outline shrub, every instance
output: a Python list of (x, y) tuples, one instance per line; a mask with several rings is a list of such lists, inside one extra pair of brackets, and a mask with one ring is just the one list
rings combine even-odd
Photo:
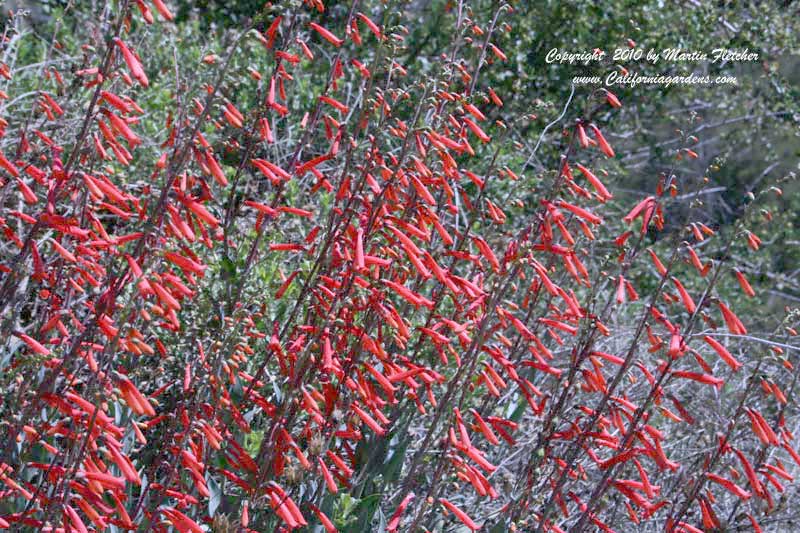
[[(671, 168), (648, 178), (646, 194), (619, 193), (614, 185), (618, 163), (608, 133), (621, 112), (620, 98), (605, 88), (573, 91), (523, 155), (517, 132), (539, 122), (503, 102), (504, 94), (484, 82), (489, 71), (503, 68), (515, 7), (493, 1), (485, 21), (463, 4), (444, 6), (455, 29), (435, 63), (401, 64), (408, 51), (406, 12), (371, 3), (333, 6), (310, 0), (270, 6), (197, 44), (200, 22), (170, 23), (174, 13), (162, 1), (108, 3), (81, 27), (68, 11), (54, 17), (52, 39), (25, 29), (19, 16), (8, 19), (3, 116), (0, 281), (3, 445), (0, 451), (0, 527), (50, 531), (383, 531), (549, 531), (756, 528), (780, 515), (791, 494), (784, 490), (800, 463), (792, 432), (796, 311), (774, 320), (736, 315), (740, 298), (760, 299), (759, 286), (732, 258), (755, 253), (771, 230), (764, 202), (780, 201), (785, 180), (749, 194), (732, 226), (714, 229), (703, 218), (707, 176), (719, 170), (696, 157), (698, 114), (689, 113), (670, 147)], [(528, 173), (537, 156), (544, 170)]]

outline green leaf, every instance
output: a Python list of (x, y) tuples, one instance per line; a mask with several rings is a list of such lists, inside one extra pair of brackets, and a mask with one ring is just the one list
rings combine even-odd
[(504, 533), (508, 530), (503, 520), (499, 522), (493, 527), (489, 530), (489, 533)]
[(261, 443), (264, 437), (264, 430), (254, 430), (249, 433), (245, 435), (244, 444), (244, 448), (247, 453), (252, 456), (256, 455), (260, 449)]
[(527, 402), (519, 402), (513, 409), (509, 408), (510, 414), (507, 418), (512, 421), (517, 422), (520, 420), (525, 411), (527, 406)]
[(375, 528), (375, 533), (386, 533), (387, 522), (386, 518), (383, 512), (380, 507), (377, 509), (378, 517), (378, 522), (376, 530)]
[(381, 470), (382, 475), (387, 483), (392, 483), (398, 480), (402, 467), (406, 450), (410, 442), (408, 438), (403, 438), (398, 446), (392, 450), (391, 455), (389, 455)]
[(207, 474), (206, 477), (206, 482), (210, 495), (208, 503), (208, 512), (209, 516), (213, 517), (220, 504), (222, 495), (220, 487), (214, 479)]
[(371, 530), (370, 526), (375, 513), (379, 506), (381, 494), (372, 494), (360, 500), (356, 505), (352, 511), (356, 518), (355, 522), (348, 525), (344, 533), (360, 533)]
[(236, 280), (237, 271), (236, 267), (232, 260), (228, 256), (223, 256), (221, 263), (222, 270), (224, 278)]

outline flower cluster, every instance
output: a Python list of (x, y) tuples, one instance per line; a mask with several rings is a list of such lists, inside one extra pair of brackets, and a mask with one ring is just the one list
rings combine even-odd
[[(407, 31), (394, 11), (358, 2), (329, 14), (320, 0), (263, 12), (224, 51), (201, 58), (208, 72), (196, 97), (185, 98), (180, 68), (163, 118), (149, 96), (174, 74), (152, 69), (138, 33), (171, 22), (174, 15), (162, 0), (125, 0), (103, 14), (111, 38), (84, 49), (85, 58), (68, 73), (46, 65), (30, 116), (4, 112), (0, 180), (2, 202), (0, 263), (1, 351), (0, 527), (18, 531), (288, 531), (321, 526), (326, 531), (440, 531), (449, 523), (480, 531), (605, 531), (656, 520), (673, 532), (723, 528), (741, 508), (757, 530), (757, 514), (774, 508), (800, 458), (784, 416), (794, 385), (793, 366), (776, 340), (762, 357), (738, 352), (748, 327), (714, 292), (722, 276), (734, 276), (747, 297), (757, 296), (743, 273), (707, 251), (731, 249), (742, 234), (755, 251), (761, 242), (753, 232), (718, 235), (691, 210), (666, 223), (681, 186), (689, 196), (701, 189), (669, 172), (654, 179), (651, 194), (631, 201), (616, 197), (605, 165), (617, 155), (600, 127), (623, 111), (616, 95), (600, 88), (587, 96), (586, 110), (564, 129), (562, 157), (534, 181), (509, 150), (520, 117), (509, 117), (501, 95), (482, 82), (481, 72), (509, 61), (500, 47), (514, 8), (503, 4), (483, 23), (456, 9), (457, 31), (436, 77), (421, 79), (401, 59)], [(716, 399), (726, 417), (721, 433), (709, 436), (688, 403), (692, 396)], [(675, 443), (683, 434), (705, 439), (700, 450)], [(688, 138), (675, 158), (697, 158)], [(725, 383), (744, 374), (745, 388), (732, 391)], [(654, 234), (675, 242), (657, 250)], [(324, 64), (324, 82), (313, 78)]]

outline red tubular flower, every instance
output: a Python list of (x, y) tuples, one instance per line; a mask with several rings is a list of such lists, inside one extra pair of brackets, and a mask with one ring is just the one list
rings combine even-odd
[(761, 239), (755, 234), (749, 231), (745, 233), (747, 233), (748, 246), (749, 244), (750, 248), (757, 251), (759, 248), (761, 243)]
[(364, 423), (377, 434), (383, 436), (387, 431), (379, 424), (367, 413), (358, 406), (354, 404), (352, 407), (353, 410)]
[(353, 471), (345, 462), (343, 459), (330, 450), (329, 449), (326, 453), (326, 455), (343, 474), (344, 474), (345, 478), (349, 478), (353, 475)]
[(671, 530), (676, 532), (685, 533), (705, 533), (700, 529), (684, 521), (680, 521), (677, 528)]
[(16, 336), (20, 338), (32, 351), (40, 355), (44, 355), (45, 356), (50, 355), (51, 352), (36, 340), (25, 334), (20, 333), (16, 333)]
[(361, 12), (356, 15), (368, 28), (379, 40), (383, 40), (383, 36), (381, 31), (377, 24), (372, 21), (368, 16)]
[(587, 136), (584, 128), (582, 124), (578, 123), (576, 127), (579, 143), (583, 148), (587, 148), (589, 145), (589, 140)]
[(672, 280), (677, 289), (679, 293), (684, 306), (689, 314), (694, 314), (696, 311), (696, 306), (693, 300), (684, 287), (678, 279), (672, 276)]
[(19, 171), (0, 151), (0, 167), (5, 170), (15, 178), (19, 178)]
[(277, 210), (270, 207), (250, 200), (245, 200), (244, 205), (251, 207), (268, 216), (268, 217), (272, 217), (277, 216), (278, 212)]
[(725, 362), (730, 366), (733, 371), (736, 371), (744, 365), (735, 359), (723, 345), (710, 336), (707, 335), (703, 337), (705, 342), (710, 345)]
[(466, 117), (462, 119), (467, 126), (482, 142), (487, 143), (491, 141), (491, 138), (473, 121)]
[(614, 158), (615, 154), (613, 150), (604, 137), (598, 128), (593, 123), (589, 126), (593, 133), (596, 139), (601, 150), (606, 156), (610, 158)]
[(325, 95), (321, 95), (323, 96), (319, 96), (319, 100), (333, 107), (345, 115), (350, 109), (344, 104), (335, 99)]
[(764, 443), (776, 446), (780, 445), (780, 441), (770, 425), (759, 412), (753, 409), (745, 408), (746, 411), (751, 421), (754, 431)]
[(335, 46), (339, 47), (343, 44), (343, 40), (337, 37), (331, 32), (325, 28), (316, 23), (312, 22), (308, 25), (326, 40)]
[(759, 524), (753, 516), (749, 513), (746, 514), (750, 522), (753, 527), (753, 532), (756, 533), (762, 533), (762, 530)]
[(68, 518), (71, 525), (80, 533), (89, 533), (86, 526), (74, 508), (69, 505), (65, 505), (64, 508), (65, 513)]
[(490, 98), (495, 105), (499, 107), (503, 107), (503, 102), (492, 88), (489, 88), (488, 90)]
[(149, 401), (135, 386), (130, 380), (126, 378), (120, 379), (119, 386), (122, 394), (131, 409), (138, 414), (154, 417), (156, 414)]
[(335, 482), (329, 470), (321, 457), (318, 457), (318, 463), (327, 487), (329, 492), (332, 494), (338, 494), (338, 487)]
[(596, 191), (602, 203), (613, 198), (613, 196), (596, 176), (587, 168), (580, 164), (576, 163), (576, 166), (592, 185)]
[(120, 50), (131, 74), (143, 87), (149, 87), (149, 82), (140, 62), (133, 53), (121, 39), (115, 37), (114, 42)]
[(470, 103), (466, 103), (468, 104), (464, 104), (464, 109), (468, 112), (479, 121), (485, 121), (486, 117), (476, 106)]
[(153, 280), (150, 280), (150, 285), (153, 289), (159, 300), (170, 309), (179, 310), (181, 309), (181, 306), (177, 299), (175, 299), (173, 295), (159, 283)]
[(712, 481), (720, 485), (727, 490), (738, 497), (743, 500), (747, 500), (751, 497), (751, 493), (743, 489), (731, 481), (721, 476), (710, 472), (706, 472), (705, 476)]
[(739, 270), (735, 270), (734, 272), (737, 279), (743, 291), (746, 295), (750, 297), (754, 297), (756, 293), (743, 274)]
[(291, 179), (291, 175), (280, 167), (264, 159), (251, 159), (251, 163), (272, 181), (280, 181), (280, 179), (287, 180)]
[(453, 504), (447, 500), (443, 498), (439, 498), (439, 502), (446, 508), (456, 516), (467, 528), (473, 531), (479, 530), (480, 528), (469, 516), (460, 509)]
[(506, 55), (502, 50), (492, 43), (491, 44), (490, 42), (489, 47), (493, 54), (499, 59), (503, 61), (507, 61), (507, 57)]
[(719, 389), (721, 388), (724, 383), (723, 379), (715, 377), (711, 375), (687, 371), (673, 371), (672, 374), (677, 377), (688, 379), (702, 383), (712, 385)]
[(359, 228), (356, 232), (355, 251), (355, 263), (358, 270), (364, 270), (365, 268), (364, 252), (363, 239), (363, 229)]
[(653, 196), (649, 196), (643, 200), (636, 205), (623, 219), (626, 223), (630, 223), (637, 218), (642, 215), (651, 204), (655, 202), (655, 198)]
[(577, 216), (583, 219), (592, 224), (598, 225), (602, 223), (603, 219), (589, 211), (559, 199), (558, 206), (571, 212)]
[(213, 154), (210, 150), (205, 152), (205, 159), (209, 169), (212, 176), (215, 180), (221, 186), (227, 186), (228, 182), (222, 169)]
[(498, 445), (501, 443), (491, 428), (483, 419), (475, 409), (470, 409), (470, 411), (473, 416), (478, 427), (480, 431), (489, 442), (494, 445)]
[(161, 510), (161, 511), (178, 531), (181, 533), (204, 533), (204, 530), (197, 523), (181, 512), (173, 508), (166, 508)]
[(333, 523), (319, 508), (312, 504), (309, 504), (310, 507), (321, 523), (325, 529), (326, 533), (337, 533), (337, 529)]
[(621, 103), (615, 94), (610, 91), (606, 90), (605, 92), (606, 94), (606, 98), (608, 102), (612, 107), (616, 108), (620, 108), (622, 104)]
[[(135, 134), (126, 121), (110, 111), (104, 108), (103, 110), (104, 114), (108, 119), (114, 130), (126, 140), (131, 149), (141, 143), (141, 139)], [(102, 127), (102, 121), (100, 123)]]
[(151, 24), (154, 22), (154, 18), (148, 6), (144, 2), (144, 0), (136, 0), (137, 7), (138, 7), (144, 19), (147, 24)]
[(733, 451), (739, 459), (749, 483), (753, 490), (757, 495), (761, 495), (764, 490), (762, 483), (758, 480), (756, 472), (749, 460), (744, 455), (740, 450), (734, 448)]
[(473, 237), (475, 243), (478, 247), (480, 251), (482, 256), (489, 262), (494, 272), (500, 272), (500, 265), (498, 260), (488, 244), (485, 240), (478, 236)]
[(604, 470), (610, 468), (615, 465), (626, 462), (630, 460), (643, 451), (639, 448), (632, 448), (616, 455), (600, 463), (599, 467)]
[(698, 502), (701, 508), (702, 519), (704, 528), (708, 530), (712, 530), (719, 527), (719, 521), (711, 506), (705, 498), (700, 498)]
[(272, 251), (301, 251), (305, 249), (301, 244), (287, 243), (270, 243), (269, 248)]
[(290, 518), (292, 522), (300, 526), (307, 525), (307, 521), (305, 520), (298, 507), (285, 491), (276, 484), (272, 483), (270, 486), (271, 491), (271, 495), (277, 506), (279, 512), (291, 527), (290, 521), (285, 519)]
[(24, 200), (26, 203), (31, 205), (37, 203), (38, 199), (36, 195), (30, 187), (20, 178), (16, 178), (17, 183)]
[(174, 19), (174, 15), (172, 13), (164, 3), (162, 0), (152, 0), (155, 7), (158, 12), (165, 20), (170, 21)]
[(415, 495), (413, 492), (409, 492), (403, 499), (400, 503), (387, 524), (387, 532), (390, 533), (397, 531), (402, 513), (404, 512), (410, 502), (414, 499)]
[(745, 327), (738, 317), (723, 303), (719, 300), (718, 305), (722, 313), (726, 325), (731, 333), (738, 335), (746, 335), (747, 331)]
[(703, 265), (699, 257), (692, 247), (687, 245), (687, 250), (689, 253), (691, 262), (696, 269), (702, 277), (705, 277), (710, 270), (711, 264), (710, 262), (705, 265)]
[(435, 206), (437, 202), (436, 201), (427, 188), (416, 176), (410, 176), (411, 182), (415, 190), (422, 200), (429, 205)]
[(647, 250), (649, 254), (654, 265), (661, 276), (665, 276), (667, 273), (665, 266), (661, 262), (653, 250), (648, 248)]
[(625, 283), (624, 276), (620, 275), (618, 280), (616, 294), (616, 300), (617, 304), (623, 304), (626, 300), (626, 294), (624, 288), (625, 288), (624, 281)]
[(308, 210), (294, 207), (290, 206), (279, 206), (277, 209), (278, 212), (309, 218), (313, 216), (313, 212)]
[(424, 306), (430, 309), (434, 309), (434, 302), (420, 295), (400, 284), (389, 280), (381, 280), (396, 292), (400, 296), (416, 306)]

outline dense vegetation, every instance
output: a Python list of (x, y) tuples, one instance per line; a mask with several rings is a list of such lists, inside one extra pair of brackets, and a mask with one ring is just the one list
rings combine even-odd
[[(797, 401), (800, 204), (797, 193), (800, 109), (797, 7), (790, 2), (644, 2), (357, 1), (346, 3), (304, 1), (18, 0), (5, 5), (0, 95), (0, 525), (12, 531), (343, 531), (793, 531), (800, 466)], [(601, 61), (573, 65), (547, 62), (551, 48), (569, 51), (748, 49), (757, 61)], [(736, 84), (611, 86), (573, 83), (574, 76), (605, 76), (609, 73), (734, 76)]]

